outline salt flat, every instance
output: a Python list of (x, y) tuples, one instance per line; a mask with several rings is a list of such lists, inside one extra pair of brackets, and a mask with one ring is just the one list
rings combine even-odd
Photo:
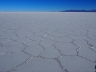
[(32, 12), (17, 12), (19, 13), (11, 12), (1, 12), (0, 15), (0, 72), (96, 72), (96, 13), (81, 13), (71, 12), (73, 13), (67, 12), (45, 12), (47, 13), (42, 12), (38, 13), (40, 12), (34, 13), (36, 12), (30, 13)]

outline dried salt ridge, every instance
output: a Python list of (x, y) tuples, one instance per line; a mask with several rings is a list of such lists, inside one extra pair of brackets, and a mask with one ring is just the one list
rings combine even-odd
[(75, 13), (65, 12), (67, 13), (58, 12), (52, 13), (54, 12), (44, 13), (2, 13), (4, 12), (0, 13), (0, 72), (96, 72), (96, 13)]

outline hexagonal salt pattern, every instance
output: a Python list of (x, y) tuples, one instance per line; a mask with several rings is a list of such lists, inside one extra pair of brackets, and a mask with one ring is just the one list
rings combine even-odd
[(75, 56), (67, 56), (59, 58), (59, 60), (64, 68), (68, 71), (66, 72), (95, 72), (95, 68), (93, 67), (95, 67), (95, 63), (93, 63), (85, 59)]
[(56, 58), (60, 56), (61, 55), (59, 51), (52, 46), (46, 47), (46, 50), (43, 52), (42, 52), (41, 56), (45, 58)]
[(13, 12), (15, 13), (9, 12), (0, 12), (0, 72), (95, 72), (96, 70), (96, 13), (87, 13), (71, 12), (73, 13), (67, 12), (45, 12), (36, 12), (38, 13), (32, 12), (23, 12), (25, 13), (19, 12)]
[(72, 42), (77, 45), (79, 47), (89, 47), (91, 46), (87, 44), (87, 41), (83, 40), (76, 40)]
[(22, 44), (17, 43), (17, 44), (10, 45), (8, 46), (4, 46), (0, 47), (0, 53), (6, 53), (15, 52), (22, 51), (20, 50), (24, 49), (25, 46)]
[(37, 45), (38, 46), (31, 46), (27, 47), (24, 51), (32, 55), (33, 56), (39, 56), (44, 50), (41, 46)]
[(29, 56), (23, 53), (17, 52), (19, 53), (12, 53), (1, 55), (0, 56), (0, 72), (5, 72), (9, 71), (15, 67), (22, 64), (23, 63), (31, 56)]
[(61, 43), (63, 42), (55, 44), (56, 48), (59, 49), (62, 54), (69, 55), (77, 55), (77, 51), (76, 50), (78, 47), (71, 43)]
[(14, 72), (64, 72), (63, 69), (59, 66), (59, 62), (58, 64), (56, 60), (53, 60), (49, 59), (50, 60), (40, 58), (33, 58), (28, 61), (30, 62), (28, 62), (24, 65), (20, 66), (20, 67), (14, 70)]
[(90, 49), (88, 48), (80, 48), (79, 50), (78, 48), (79, 55), (92, 61), (96, 62), (96, 53)]
[(53, 41), (49, 39), (45, 39), (41, 41), (40, 44), (41, 45), (45, 47), (50, 46), (54, 44), (54, 41)]

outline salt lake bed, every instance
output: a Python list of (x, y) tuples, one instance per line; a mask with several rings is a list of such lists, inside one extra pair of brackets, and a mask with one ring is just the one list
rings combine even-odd
[(96, 70), (96, 13), (76, 12), (1, 12), (0, 15), (0, 72), (95, 72)]

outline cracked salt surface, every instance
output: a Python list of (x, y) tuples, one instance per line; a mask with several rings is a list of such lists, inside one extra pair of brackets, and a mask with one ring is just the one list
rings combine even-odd
[(20, 51), (23, 49), (24, 49), (24, 45), (22, 44), (15, 44), (8, 46), (4, 46), (0, 47), (0, 53), (7, 53)]
[(76, 49), (78, 48), (78, 47), (71, 43), (59, 43), (54, 45), (57, 47), (55, 48), (59, 49), (62, 54), (69, 55), (77, 55)]
[(0, 15), (0, 72), (95, 72), (96, 70), (96, 19), (96, 14), (94, 13), (77, 13), (71, 12), (73, 13), (68, 12), (64, 13), (58, 12), (54, 13), (49, 12), (43, 13), (44, 12), (38, 13), (34, 13), (36, 12), (30, 13), (32, 12), (28, 13), (17, 13), (10, 13), (5, 13), (1, 12)]
[[(79, 54), (79, 55), (92, 61), (96, 62), (96, 53), (91, 50), (88, 48), (82, 48), (78, 50)], [(85, 53), (85, 51), (86, 51), (86, 52)]]
[(95, 66), (95, 64), (89, 61), (79, 57), (75, 56), (66, 56), (58, 59), (60, 60), (60, 61), (64, 68), (67, 69), (68, 72), (95, 72), (94, 64)]
[(44, 59), (37, 57), (39, 58), (33, 58), (29, 60), (30, 61), (25, 64), (21, 66), (14, 70), (14, 72), (64, 72), (59, 65), (56, 60), (53, 60), (49, 59), (51, 60)]
[(38, 46), (31, 46), (27, 47), (24, 51), (32, 55), (33, 56), (39, 56), (40, 54), (41, 53), (45, 50), (41, 47), (37, 45)]
[(45, 48), (46, 50), (40, 54), (42, 55), (41, 56), (45, 58), (56, 58), (60, 56), (61, 55), (58, 50), (53, 47), (54, 46), (50, 46)]
[(21, 64), (26, 61), (27, 58), (29, 58), (29, 56), (23, 53), (17, 52), (19, 53), (9, 53), (1, 55), (0, 56), (0, 72), (4, 72), (9, 71), (13, 68), (20, 64)]

